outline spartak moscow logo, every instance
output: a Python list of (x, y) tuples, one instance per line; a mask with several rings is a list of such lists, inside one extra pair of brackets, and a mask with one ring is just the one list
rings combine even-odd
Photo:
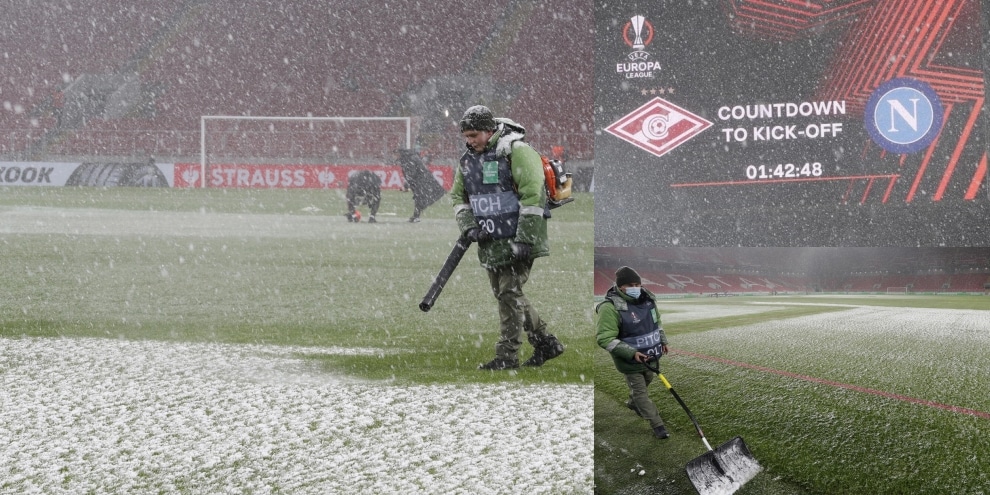
[(657, 97), (610, 125), (605, 130), (611, 134), (649, 152), (658, 157), (662, 156), (712, 126), (711, 122), (661, 98)]

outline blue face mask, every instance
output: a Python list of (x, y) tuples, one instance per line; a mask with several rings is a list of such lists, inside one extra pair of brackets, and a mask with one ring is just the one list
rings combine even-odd
[(625, 289), (625, 294), (635, 299), (639, 298), (641, 294), (641, 287), (630, 286)]

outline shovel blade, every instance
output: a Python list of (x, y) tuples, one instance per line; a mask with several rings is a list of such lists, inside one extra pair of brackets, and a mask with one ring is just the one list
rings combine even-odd
[(741, 437), (738, 436), (718, 447), (692, 460), (687, 464), (686, 469), (688, 476), (700, 495), (728, 495), (732, 494), (748, 481), (752, 479), (762, 468), (753, 456)]

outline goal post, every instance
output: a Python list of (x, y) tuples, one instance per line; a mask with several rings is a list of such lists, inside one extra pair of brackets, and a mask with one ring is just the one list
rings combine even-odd
[[(324, 159), (329, 154), (336, 154), (351, 147), (360, 148), (355, 143), (373, 144), (380, 155), (399, 147), (412, 148), (412, 117), (347, 117), (202, 115), (200, 130), (200, 187), (207, 187), (208, 167), (211, 146), (222, 149), (228, 159), (252, 161), (258, 159), (300, 161)], [(209, 126), (218, 122), (227, 122), (227, 127), (211, 134)], [(389, 123), (399, 125), (393, 130), (374, 129), (370, 127)], [(366, 149), (357, 153), (369, 153)]]
[(889, 294), (907, 294), (909, 288), (905, 286), (901, 286), (903, 287), (886, 287), (886, 293)]

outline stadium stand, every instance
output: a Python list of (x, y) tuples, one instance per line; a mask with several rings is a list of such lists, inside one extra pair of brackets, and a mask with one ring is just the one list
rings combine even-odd
[(946, 289), (950, 291), (967, 292), (980, 292), (984, 290), (986, 285), (990, 283), (990, 277), (986, 274), (963, 274), (951, 276), (948, 281), (949, 287)]
[[(721, 295), (747, 293), (778, 294), (810, 291), (808, 280), (802, 277), (771, 277), (756, 275), (748, 275), (696, 272), (679, 272), (640, 270), (639, 272), (643, 279), (643, 286), (658, 295)], [(610, 270), (598, 269), (595, 273), (595, 285), (596, 295), (602, 295), (612, 285), (614, 269)]]
[(850, 277), (840, 281), (834, 281), (823, 285), (824, 290), (838, 292), (885, 292), (890, 288), (906, 288), (908, 293), (969, 292), (981, 292), (988, 275), (977, 273), (968, 274), (910, 275), (887, 276), (883, 275), (863, 275)]
[(600, 297), (612, 284), (613, 272), (622, 265), (635, 266), (644, 279), (644, 286), (658, 294), (667, 296), (825, 292), (882, 293), (903, 291), (908, 293), (983, 292), (986, 284), (990, 283), (990, 251), (986, 248), (670, 248), (648, 249), (607, 247), (595, 249), (595, 294)]
[[(143, 0), (122, 7), (114, 3), (83, 4), (70, 9), (53, 3), (49, 8), (20, 9), (0, 35), (6, 51), (4, 80), (0, 82), (0, 97), (6, 105), (0, 112), (0, 153), (7, 155), (122, 155), (191, 156), (198, 153), (200, 115), (414, 116), (422, 128), (420, 144), (452, 157), (462, 148), (454, 123), (465, 107), (482, 100), (498, 111), (527, 125), (535, 143), (548, 151), (553, 143), (565, 145), (571, 158), (592, 160), (592, 12), (579, 10), (562, 0), (476, 4), (445, 2), (441, 7), (413, 2), (377, 4), (375, 8), (356, 8), (351, 2), (271, 2), (260, 0), (189, 0), (174, 3)], [(58, 92), (64, 90), (64, 107), (58, 107)], [(382, 153), (369, 143), (367, 153)]]
[[(593, 150), (593, 123), (590, 111), (593, 107), (592, 46), (584, 41), (591, 33), (584, 30), (582, 18), (591, 15), (574, 5), (567, 9), (556, 8), (552, 3), (520, 3), (530, 7), (526, 9), (525, 23), (513, 37), (513, 43), (506, 56), (500, 58), (494, 72), (496, 80), (504, 82), (504, 86), (521, 88), (511, 103), (507, 113), (525, 123), (537, 123), (535, 144), (548, 152), (553, 144), (564, 146), (570, 156), (590, 156)], [(556, 142), (539, 138), (544, 133), (556, 137)], [(561, 98), (546, 98), (552, 94), (560, 94)]]

